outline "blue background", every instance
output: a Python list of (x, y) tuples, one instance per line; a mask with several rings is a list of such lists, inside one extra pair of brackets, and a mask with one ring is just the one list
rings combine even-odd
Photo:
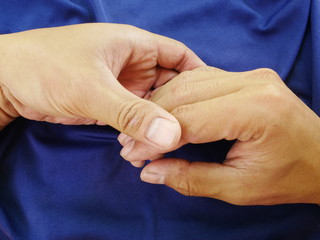
[[(44, 240), (48, 239), (77, 240), (93, 239), (132, 240), (181, 239), (265, 240), (269, 239), (312, 240), (320, 239), (320, 208), (315, 205), (296, 204), (289, 205), (241, 207), (210, 199), (183, 196), (164, 186), (149, 185), (140, 181), (140, 170), (132, 167), (119, 156), (120, 146), (116, 139), (118, 132), (108, 127), (90, 126), (66, 126), (29, 121), (20, 117), (0, 133), (0, 239)], [(207, 64), (231, 71), (241, 71), (264, 67), (273, 68), (295, 93), (316, 112), (320, 114), (320, 2), (316, 0), (211, 0), (184, 1), (178, 0), (148, 1), (144, 0), (90, 0), (5, 0), (0, 2), (0, 34), (10, 33), (37, 28), (59, 26), (88, 22), (110, 22), (131, 24), (182, 41), (199, 55)], [(195, 161), (223, 161), (231, 142), (221, 141), (216, 143), (188, 145), (168, 155)]]

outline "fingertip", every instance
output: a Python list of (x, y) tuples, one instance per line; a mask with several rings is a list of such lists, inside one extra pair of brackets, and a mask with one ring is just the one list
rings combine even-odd
[(121, 143), (123, 142), (123, 138), (124, 139), (129, 135), (123, 134), (125, 133), (120, 133), (117, 138), (117, 140)]
[(149, 172), (143, 171), (145, 172), (141, 172), (140, 177), (140, 179), (144, 182), (152, 184), (165, 184), (165, 180), (164, 176), (160, 175), (156, 173)]
[(166, 182), (170, 177), (170, 176), (175, 170), (176, 163), (177, 159), (159, 159), (150, 163), (146, 166), (143, 169), (140, 175), (141, 180), (148, 183), (157, 184), (165, 184)]
[(125, 159), (129, 158), (128, 157), (132, 151), (134, 147), (135, 143), (135, 142), (133, 139), (132, 141), (128, 143), (125, 145), (124, 146), (120, 152), (120, 155)]
[(133, 138), (123, 133), (121, 133), (118, 137), (117, 139), (122, 146), (124, 146), (130, 142), (134, 140)]
[[(128, 147), (125, 145), (121, 151), (120, 153), (122, 157), (126, 160), (131, 162), (149, 160), (159, 159), (162, 155), (162, 153), (159, 153), (159, 149), (145, 143), (135, 141), (134, 145), (130, 142), (131, 143), (126, 144), (129, 145)], [(133, 145), (132, 147), (131, 144)]]
[(142, 168), (144, 166), (145, 162), (146, 161), (133, 161), (131, 162), (130, 162), (132, 166), (136, 167), (137, 168)]
[(158, 159), (153, 161), (146, 166), (143, 170), (143, 171), (148, 172), (158, 173), (161, 174), (165, 174), (169, 173), (169, 171), (177, 169), (184, 170), (187, 164), (189, 164), (191, 163), (186, 160), (182, 159), (170, 158), (166, 158), (162, 159)]

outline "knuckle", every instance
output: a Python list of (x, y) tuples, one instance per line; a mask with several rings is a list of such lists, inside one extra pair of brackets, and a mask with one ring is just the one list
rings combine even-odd
[(190, 96), (192, 96), (194, 89), (192, 86), (194, 85), (189, 83), (191, 82), (183, 82), (182, 84), (176, 85), (173, 87), (172, 91), (172, 95), (177, 103), (182, 104), (187, 103), (190, 98)]
[(190, 162), (184, 161), (185, 162), (177, 161), (178, 167), (177, 165), (178, 172), (170, 182), (171, 182), (171, 187), (181, 194), (187, 196), (205, 196), (206, 191), (206, 185), (207, 183), (203, 181), (203, 179), (199, 176), (194, 174), (192, 166), (195, 164)]
[(177, 191), (181, 194), (187, 196), (191, 196), (190, 188), (190, 184), (188, 180), (188, 179), (185, 178), (180, 176), (175, 183), (173, 187)]
[[(174, 97), (179, 103), (182, 103), (186, 101), (192, 94), (194, 90), (194, 83), (198, 78), (200, 71), (194, 70), (192, 71), (185, 71), (179, 74), (179, 80), (174, 86), (171, 90), (171, 93)], [(181, 102), (178, 101), (183, 101)]]
[(172, 111), (171, 112), (177, 119), (183, 121), (181, 122), (185, 122), (189, 121), (190, 116), (190, 112), (191, 114), (193, 110), (193, 106), (191, 105), (182, 105), (180, 106), (179, 106)]
[(178, 41), (175, 42), (183, 49), (185, 49), (186, 53), (187, 52), (189, 48), (182, 42)]
[(281, 100), (283, 95), (281, 90), (278, 85), (279, 84), (273, 83), (266, 83), (262, 85), (262, 90), (261, 95), (269, 100), (278, 102), (277, 101)]
[(285, 96), (287, 95), (286, 91), (284, 91), (283, 87), (277, 83), (273, 82), (269, 82), (271, 83), (266, 83), (262, 85), (259, 97), (263, 104), (264, 102), (264, 106), (267, 106), (267, 110), (270, 111), (281, 111), (281, 112), (287, 109), (288, 109), (288, 101), (289, 99)]
[(187, 196), (201, 196), (201, 188), (199, 184), (196, 181), (192, 180), (186, 176), (180, 176), (177, 180), (174, 186), (174, 190), (175, 189), (181, 194)]
[(259, 78), (261, 78), (262, 80), (273, 81), (277, 81), (275, 82), (281, 81), (282, 83), (282, 81), (278, 74), (273, 70), (269, 68), (260, 68), (262, 69), (258, 69), (255, 71)]
[(122, 104), (122, 108), (118, 110), (116, 116), (116, 122), (119, 127), (121, 132), (128, 133), (132, 135), (134, 135), (140, 128), (145, 120), (145, 107), (146, 107), (143, 101), (141, 100), (142, 101), (128, 102), (126, 104)]
[(199, 120), (195, 113), (193, 105), (183, 105), (174, 109), (171, 113), (172, 115), (176, 117), (179, 122), (182, 129), (182, 131), (183, 139), (189, 142), (196, 143), (198, 142), (198, 138), (199, 138), (198, 134), (201, 127), (199, 124)]

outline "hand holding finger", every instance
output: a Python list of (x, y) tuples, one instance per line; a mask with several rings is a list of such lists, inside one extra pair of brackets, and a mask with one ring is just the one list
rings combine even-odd
[[(240, 82), (235, 84), (238, 88), (234, 88), (233, 83), (227, 76), (212, 95), (211, 99), (199, 99), (199, 95), (195, 93), (195, 103), (189, 99), (179, 106), (170, 111), (180, 122), (182, 129), (182, 138), (189, 142), (196, 143), (215, 141), (223, 139), (236, 141), (226, 157), (226, 161), (222, 164), (190, 163), (184, 160), (170, 159), (162, 159), (151, 163), (144, 168), (141, 175), (142, 180), (153, 183), (165, 184), (187, 195), (205, 196), (220, 199), (232, 203), (242, 205), (263, 205), (287, 203), (320, 203), (320, 163), (317, 159), (320, 153), (320, 149), (318, 145), (320, 141), (320, 121), (318, 116), (313, 112), (282, 83), (276, 73), (270, 70), (262, 69), (243, 74), (247, 77), (238, 78)], [(177, 102), (174, 95), (167, 95), (167, 103)], [(207, 92), (203, 88), (197, 91)]]
[[(71, 26), (47, 29), (41, 29), (0, 36), (1, 46), (7, 46), (0, 49), (3, 59), (11, 59), (5, 63), (1, 62), (1, 66), (5, 66), (1, 72), (0, 80), (3, 100), (1, 125), (5, 126), (16, 117), (20, 115), (32, 120), (45, 121), (68, 124), (107, 124), (131, 136), (140, 141), (162, 150), (169, 150), (180, 140), (180, 127), (176, 119), (170, 114), (155, 104), (140, 98), (154, 87), (163, 84), (180, 71), (191, 70), (204, 64), (194, 53), (181, 43), (131, 26), (115, 24), (82, 24)], [(17, 56), (15, 59), (9, 56)]]

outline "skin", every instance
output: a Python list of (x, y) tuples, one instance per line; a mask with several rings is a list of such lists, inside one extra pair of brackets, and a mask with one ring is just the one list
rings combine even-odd
[[(162, 154), (188, 143), (202, 143), (224, 139), (236, 141), (223, 164), (211, 163), (191, 163), (183, 159), (162, 159), (154, 161), (143, 169), (140, 177), (147, 182), (167, 185), (186, 195), (211, 197), (240, 205), (295, 203), (320, 203), (320, 162), (319, 157), (320, 128), (319, 117), (314, 113), (290, 91), (273, 71), (265, 69), (242, 73), (232, 73), (208, 67), (190, 71), (205, 64), (181, 43), (130, 26), (107, 24), (84, 24), (75, 26), (36, 30), (0, 36), (0, 127), (3, 128), (16, 118), (20, 116), (33, 120), (67, 124), (89, 124), (110, 125), (124, 133), (119, 136), (119, 141), (125, 146), (121, 153), (129, 161), (141, 166), (141, 160), (162, 158)], [(150, 96), (150, 92), (154, 88), (158, 89)], [(152, 102), (141, 99), (151, 97)], [(175, 78), (162, 87), (161, 86), (175, 76)]]
[[(223, 139), (235, 141), (223, 164), (198, 162), (191, 163), (184, 159), (160, 159), (152, 162), (142, 169), (141, 180), (156, 184), (164, 184), (185, 195), (192, 196), (203, 196), (222, 200), (237, 205), (270, 205), (288, 203), (320, 203), (320, 122), (319, 117), (289, 90), (277, 74), (269, 69), (260, 69), (252, 71), (239, 73), (227, 72), (215, 68), (206, 67), (182, 73), (152, 94), (151, 100), (168, 111), (176, 117), (181, 124), (182, 132), (181, 139), (176, 148), (188, 143), (203, 143), (217, 141)], [(127, 159), (133, 162), (140, 160), (148, 159), (149, 155), (156, 156), (156, 149), (147, 146), (143, 143), (136, 142)], [(124, 147), (129, 144), (125, 142)]]
[[(179, 123), (172, 115), (152, 102), (142, 99), (150, 90), (164, 84), (180, 72), (193, 69), (205, 65), (195, 54), (182, 43), (127, 25), (97, 23), (93, 24), (85, 24), (54, 28), (34, 30), (0, 36), (0, 130), (6, 126), (17, 117), (21, 116), (32, 120), (66, 124), (88, 124), (109, 125), (137, 139), (158, 149), (169, 150), (179, 141), (181, 132)], [(168, 133), (164, 138), (157, 133), (162, 131)]]

